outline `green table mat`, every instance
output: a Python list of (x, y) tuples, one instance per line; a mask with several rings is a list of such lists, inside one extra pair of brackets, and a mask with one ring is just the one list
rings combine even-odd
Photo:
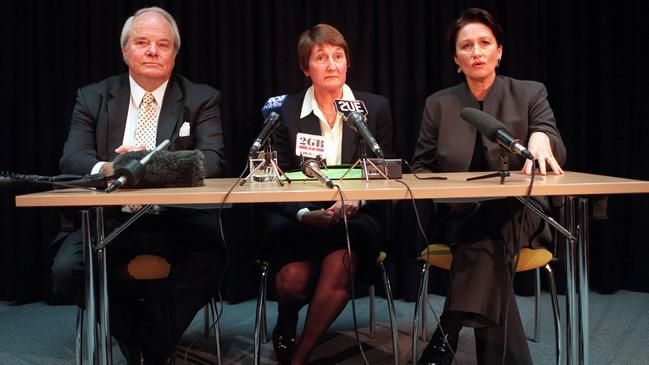
[[(322, 169), (322, 172), (328, 177), (333, 180), (339, 179), (348, 170), (350, 166), (334, 166), (326, 169)], [(300, 170), (286, 172), (286, 174), (289, 178), (289, 179), (298, 181), (303, 180), (311, 180), (313, 179), (308, 177)], [(345, 180), (350, 179), (362, 179), (362, 172), (361, 168), (354, 168), (345, 175)]]

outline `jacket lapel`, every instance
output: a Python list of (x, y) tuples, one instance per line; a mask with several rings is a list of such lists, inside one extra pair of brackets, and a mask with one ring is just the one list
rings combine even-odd
[(107, 114), (106, 118), (107, 132), (107, 139), (105, 145), (98, 147), (104, 149), (105, 156), (111, 161), (117, 154), (113, 150), (122, 145), (129, 106), (130, 90), (128, 79), (128, 74), (124, 74), (110, 91), (111, 97), (107, 104)]
[[(500, 97), (502, 93), (502, 85), (500, 77), (496, 77), (491, 88), (485, 97), (483, 105), (483, 111), (492, 116), (499, 115), (501, 104), (497, 100), (502, 100)], [(491, 170), (498, 170), (501, 168), (500, 163), (500, 156), (503, 155), (507, 156), (503, 149), (497, 143), (491, 142), (485, 135), (482, 138), (483, 145), (487, 148), (486, 157), (487, 162)]]
[(182, 108), (183, 106), (182, 101), (184, 96), (180, 88), (175, 81), (174, 77), (172, 76), (167, 87), (159, 117), (157, 129), (156, 140), (157, 145), (166, 139), (168, 139), (173, 143), (173, 134), (176, 127), (181, 121)]
[(311, 113), (304, 118), (300, 120), (299, 127), (298, 129), (300, 133), (304, 133), (314, 135), (322, 135), (320, 127), (319, 120), (315, 115), (316, 114)]
[(358, 146), (357, 133), (351, 128), (347, 124), (344, 119), (340, 119), (343, 124), (342, 148), (341, 155), (341, 164), (347, 164), (354, 163), (353, 159), (358, 154), (356, 153)]

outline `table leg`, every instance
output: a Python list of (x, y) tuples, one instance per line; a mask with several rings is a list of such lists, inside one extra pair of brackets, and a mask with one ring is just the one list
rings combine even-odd
[[(578, 365), (578, 358), (579, 350), (577, 333), (575, 333), (579, 327), (577, 312), (577, 302), (576, 281), (575, 266), (576, 262), (575, 257), (575, 245), (578, 243), (567, 239), (566, 244), (565, 267), (566, 265), (566, 333), (567, 365)], [(578, 235), (576, 224), (575, 207), (577, 198), (573, 197), (567, 197), (567, 203), (568, 211), (566, 215), (569, 229), (574, 235)]]
[[(109, 315), (107, 261), (107, 247), (106, 246), (96, 249), (99, 269), (99, 276), (100, 333), (101, 349), (100, 356), (102, 364), (112, 364), (112, 351), (110, 329)], [(97, 242), (103, 242), (105, 233), (104, 228), (104, 216), (102, 207), (95, 208), (96, 234)]]
[(95, 304), (94, 272), (93, 253), (94, 250), (92, 237), (90, 212), (87, 210), (81, 210), (81, 217), (82, 232), (83, 246), (84, 268), (85, 289), (86, 321), (86, 328), (87, 338), (86, 342), (87, 350), (87, 364), (95, 364), (97, 359), (97, 336), (95, 323), (96, 319)]
[(588, 278), (589, 272), (588, 262), (589, 256), (589, 226), (588, 199), (581, 197), (579, 201), (578, 217), (579, 221), (578, 230), (578, 238), (579, 238), (577, 258), (577, 271), (579, 282), (579, 332), (579, 354), (580, 364), (589, 364), (589, 311), (588, 307), (589, 299), (589, 282)]

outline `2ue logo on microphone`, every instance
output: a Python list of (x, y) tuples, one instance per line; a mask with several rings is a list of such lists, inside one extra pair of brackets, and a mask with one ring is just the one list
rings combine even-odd
[(334, 106), (337, 112), (343, 113), (346, 118), (353, 112), (357, 112), (367, 116), (368, 112), (363, 100), (352, 100), (334, 99)]
[(296, 137), (296, 148), (295, 152), (297, 156), (300, 156), (308, 158), (317, 158), (319, 157), (324, 158), (326, 153), (325, 144), (325, 140), (323, 136), (319, 135), (313, 135), (302, 133), (298, 133)]

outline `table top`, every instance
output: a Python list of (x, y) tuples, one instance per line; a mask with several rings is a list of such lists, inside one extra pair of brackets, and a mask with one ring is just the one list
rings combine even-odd
[[(227, 192), (236, 184), (224, 203), (254, 203), (308, 201), (331, 201), (339, 199), (338, 189), (329, 189), (316, 181), (297, 181), (281, 186), (276, 182), (262, 183), (248, 181), (242, 186), (238, 185), (235, 178), (221, 178), (217, 179), (205, 179), (205, 186), (182, 188), (125, 189), (108, 194), (102, 191), (91, 191), (80, 189), (62, 189), (16, 196), (16, 207), (73, 206), (103, 206), (133, 204), (181, 205), (190, 204), (216, 204), (223, 203)], [(502, 186), (498, 177), (466, 182), (467, 178), (487, 174), (488, 172), (454, 173), (419, 174), (419, 176), (445, 176), (447, 180), (420, 180), (409, 174), (405, 174), (401, 180), (408, 185), (415, 199), (436, 199), (489, 198), (522, 196), (526, 194), (531, 177), (513, 171)], [(562, 176), (551, 175), (535, 177), (532, 195), (587, 195), (649, 193), (649, 181), (645, 181), (575, 172), (567, 172)], [(396, 180), (344, 180), (334, 182), (340, 185), (345, 198), (351, 200), (387, 200), (410, 199), (411, 197), (405, 185)]]

